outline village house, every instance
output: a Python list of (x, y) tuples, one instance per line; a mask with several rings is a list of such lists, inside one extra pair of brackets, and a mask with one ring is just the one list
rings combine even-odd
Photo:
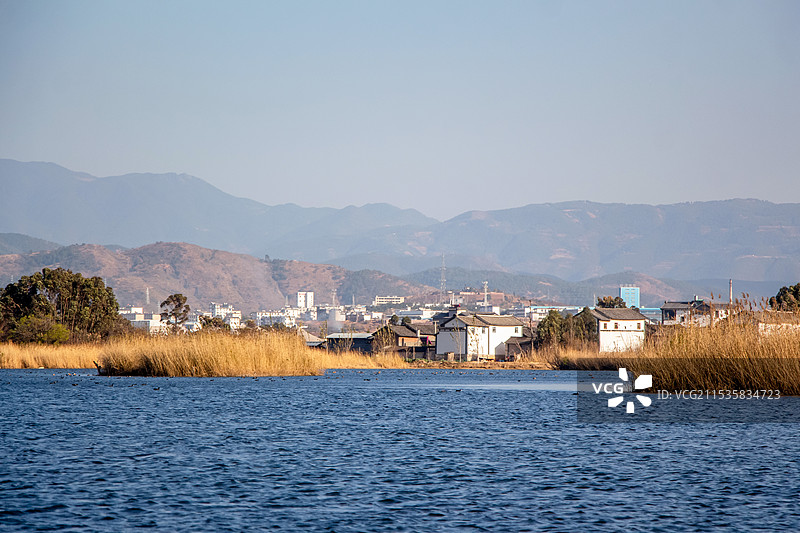
[(680, 325), (687, 326), (691, 325), (704, 327), (730, 316), (733, 308), (732, 304), (724, 302), (717, 302), (709, 303), (695, 296), (693, 300), (689, 301), (665, 301), (661, 308), (661, 321), (662, 325)]
[(647, 318), (636, 309), (620, 308), (594, 308), (591, 313), (597, 321), (599, 352), (617, 352), (635, 349), (644, 343)]
[(426, 324), (388, 324), (375, 332), (373, 336), (373, 348), (376, 353), (391, 351), (402, 352), (408, 358), (428, 358), (435, 354), (436, 338), (436, 325), (432, 323)]
[(373, 334), (367, 333), (343, 332), (345, 333), (335, 333), (327, 335), (325, 339), (325, 346), (328, 350), (335, 351), (356, 351), (366, 353), (372, 353), (372, 347)]
[(485, 359), (494, 360), (498, 358), (505, 358), (507, 346), (506, 342), (512, 337), (523, 337), (523, 322), (516, 317), (487, 314), (455, 314), (441, 323), (436, 338), (436, 358), (443, 358), (468, 361)]

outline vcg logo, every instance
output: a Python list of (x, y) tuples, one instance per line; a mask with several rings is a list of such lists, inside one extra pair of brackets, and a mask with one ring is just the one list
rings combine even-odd
[[(608, 399), (608, 408), (615, 408), (625, 401), (625, 392), (631, 390), (631, 385), (628, 372), (625, 368), (619, 368), (619, 377), (622, 382), (608, 383), (591, 383), (595, 394), (603, 393), (608, 394), (617, 394), (618, 396)], [(632, 390), (643, 390), (652, 387), (652, 375), (641, 375), (634, 380)], [(642, 406), (647, 407), (651, 405), (652, 401), (650, 397), (638, 394), (634, 396)], [(635, 413), (635, 404), (632, 400), (628, 400), (626, 404), (626, 413), (631, 414)]]

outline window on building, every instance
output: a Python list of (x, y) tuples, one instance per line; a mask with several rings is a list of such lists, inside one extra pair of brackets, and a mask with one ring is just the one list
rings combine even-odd
[(607, 322), (603, 322), (603, 329), (609, 329), (607, 328), (608, 324)]
[(637, 329), (642, 329), (642, 325), (641, 322), (638, 322), (637, 325)]
[(492, 333), (496, 333), (496, 327), (492, 327)]
[(614, 329), (619, 329), (619, 324), (620, 323), (616, 322), (614, 324)]

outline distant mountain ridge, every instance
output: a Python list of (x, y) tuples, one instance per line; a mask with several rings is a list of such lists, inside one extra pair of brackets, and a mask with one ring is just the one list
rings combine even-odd
[(340, 301), (349, 302), (354, 298), (361, 303), (369, 302), (377, 294), (397, 294), (418, 295), (430, 293), (434, 289), (375, 271), (348, 271), (335, 265), (320, 265), (291, 260), (262, 260), (249, 255), (209, 249), (190, 244), (161, 242), (131, 249), (114, 250), (100, 245), (73, 245), (52, 250), (23, 254), (0, 255), (0, 279), (4, 280), (3, 286), (23, 275), (29, 275), (44, 268), (66, 268), (88, 277), (100, 276), (113, 288), (121, 305), (145, 305), (148, 291), (150, 298), (149, 310), (157, 310), (159, 303), (172, 293), (180, 292), (186, 296), (192, 309), (206, 310), (210, 302), (227, 302), (246, 312), (280, 308), (287, 302), (294, 304), (297, 291), (315, 291), (318, 304), (330, 303), (334, 288)]
[(304, 259), (305, 249), (293, 243), (306, 242), (315, 247), (320, 243), (327, 248), (335, 245), (335, 241), (367, 233), (406, 226), (425, 226), (438, 222), (412, 209), (402, 209), (386, 204), (369, 204), (361, 207), (331, 208), (305, 208), (292, 204), (270, 206), (224, 193), (201, 179), (183, 174), (133, 174), (103, 178), (70, 171), (52, 163), (24, 163), (0, 158), (0, 231), (19, 233), (63, 243), (82, 243), (117, 244), (128, 247), (140, 246), (157, 241), (194, 243), (200, 246), (254, 255)]
[(0, 255), (8, 254), (27, 253), (38, 251), (52, 250), (63, 246), (53, 242), (40, 239), (17, 233), (0, 233)]
[[(3, 285), (46, 268), (64, 267), (88, 277), (100, 276), (113, 288), (120, 304), (145, 306), (149, 291), (151, 312), (171, 293), (182, 292), (193, 309), (206, 309), (210, 302), (228, 302), (248, 313), (260, 309), (278, 309), (287, 302), (294, 305), (297, 291), (314, 291), (318, 305), (332, 303), (334, 289), (338, 303), (369, 303), (377, 295), (398, 295), (428, 301), (436, 299), (440, 270), (432, 269), (407, 276), (403, 279), (373, 270), (350, 271), (337, 266), (290, 260), (263, 260), (248, 255), (209, 249), (190, 244), (161, 242), (131, 249), (117, 249), (96, 245), (75, 245), (30, 253), (0, 255), (0, 279)], [(641, 287), (642, 306), (658, 307), (665, 300), (687, 300), (696, 294), (703, 298), (726, 298), (727, 280), (680, 281), (657, 279), (639, 273), (627, 272), (574, 282), (551, 276), (535, 276), (483, 270), (469, 270), (456, 267), (448, 270), (448, 289), (457, 291), (467, 287), (480, 287), (483, 281), (488, 281), (490, 290), (503, 292), (539, 302), (557, 302), (569, 305), (591, 305), (597, 296), (617, 295), (620, 284), (632, 284)], [(743, 282), (735, 281), (735, 297), (746, 291), (757, 299), (776, 294), (781, 284)]]
[(379, 270), (399, 276), (439, 267), (443, 255), (448, 267), (547, 275), (575, 281), (627, 271), (668, 279), (736, 279), (796, 283), (800, 278), (800, 204), (777, 204), (756, 200), (729, 200), (652, 206), (582, 202), (536, 204), (496, 211), (469, 211), (442, 223), (411, 209), (400, 209), (384, 203), (339, 209), (305, 208), (291, 204), (271, 206), (229, 195), (201, 180), (184, 174), (132, 174), (104, 179), (71, 171), (50, 163), (24, 163), (0, 159), (0, 231), (19, 233), (61, 243), (89, 242), (137, 247), (156, 241), (190, 242), (204, 247), (254, 255), (338, 265), (351, 270)]

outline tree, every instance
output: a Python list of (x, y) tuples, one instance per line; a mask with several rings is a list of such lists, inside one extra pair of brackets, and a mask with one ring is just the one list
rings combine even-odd
[(54, 318), (47, 316), (28, 315), (21, 319), (12, 333), (11, 338), (14, 342), (22, 343), (59, 344), (66, 342), (69, 338), (69, 330), (62, 324), (55, 322)]
[(373, 353), (384, 353), (394, 347), (396, 343), (394, 334), (393, 334), (388, 325), (381, 328), (373, 335), (372, 348)]
[(596, 341), (597, 337), (596, 321), (589, 308), (585, 307), (581, 312), (575, 315), (562, 316), (559, 312), (553, 310), (539, 323), (537, 331), (538, 345), (550, 345), (548, 346), (577, 344)]
[(597, 323), (596, 319), (588, 307), (584, 307), (582, 311), (573, 317), (575, 322), (582, 332), (581, 340), (588, 342), (594, 342), (598, 341)]
[(174, 332), (187, 321), (190, 308), (188, 304), (186, 304), (187, 298), (179, 292), (171, 295), (164, 301), (160, 304), (160, 308), (165, 309), (161, 314), (163, 320), (168, 321)]
[(224, 322), (224, 320), (220, 317), (216, 317), (200, 316), (200, 322), (202, 329), (207, 330), (212, 330), (221, 331), (219, 330), (230, 331), (230, 325)]
[(800, 283), (789, 287), (783, 286), (777, 294), (769, 299), (769, 304), (772, 309), (780, 311), (790, 311), (795, 312), (800, 310)]
[(0, 293), (0, 339), (15, 339), (21, 342), (63, 342), (67, 337), (88, 339), (107, 336), (119, 328), (118, 304), (111, 287), (107, 287), (100, 277), (85, 278), (80, 274), (62, 268), (46, 269), (29, 276), (23, 276), (18, 282), (10, 284)]
[(627, 306), (624, 300), (620, 297), (604, 296), (606, 297), (599, 297), (597, 300), (596, 307), (601, 308), (626, 308)]
[(564, 327), (564, 319), (560, 313), (555, 310), (551, 310), (545, 318), (539, 322), (537, 329), (537, 335), (541, 344), (554, 346), (560, 343), (562, 339), (562, 335)]

